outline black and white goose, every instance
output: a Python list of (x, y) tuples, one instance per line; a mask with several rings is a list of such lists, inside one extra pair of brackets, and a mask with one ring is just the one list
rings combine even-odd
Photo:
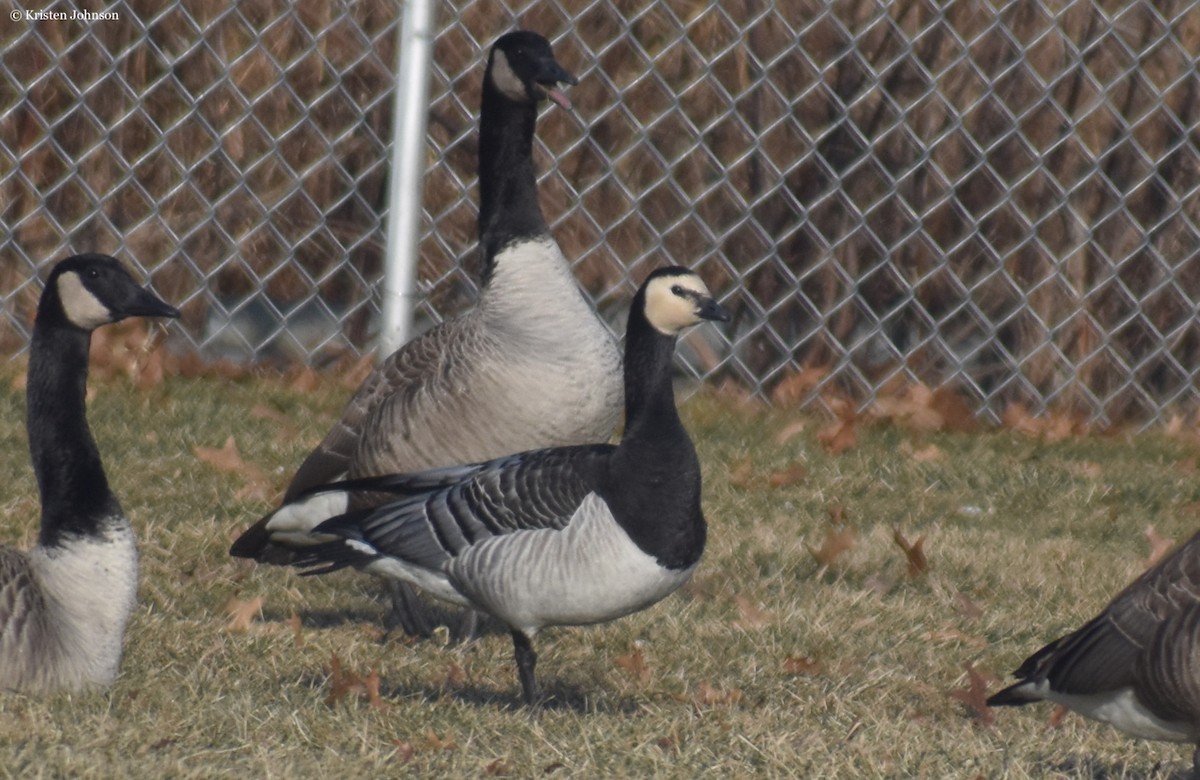
[[(577, 82), (555, 59), (548, 40), (534, 33), (521, 31), (502, 36), (492, 47), (483, 80), (479, 135), (479, 239), (484, 262), (484, 284), (475, 308), (428, 331), (387, 358), (360, 386), (331, 430), (300, 467), (286, 491), (285, 503), (313, 487), (336, 480), (412, 471), (483, 460), (522, 450), (608, 440), (621, 412), (620, 354), (615, 340), (581, 292), (539, 208), (532, 149), (538, 105), (547, 98), (569, 108), (560, 86)], [(288, 548), (309, 531), (301, 525), (287, 528), (286, 545), (261, 522), (245, 532), (231, 547), (231, 554), (268, 563), (289, 563), (293, 556)], [(432, 622), (407, 592), (393, 595), (397, 615), (409, 633), (428, 633)], [(355, 500), (368, 504), (371, 499), (361, 494)]]
[[(284, 528), (295, 527), (301, 514), (326, 543), (303, 548), (297, 563), (319, 574), (349, 566), (413, 584), (444, 600), (486, 612), (510, 627), (525, 700), (537, 702), (532, 639), (543, 626), (597, 624), (646, 608), (678, 589), (690, 576), (705, 549), (706, 525), (701, 510), (701, 478), (696, 453), (674, 405), (671, 364), (677, 333), (701, 321), (727, 318), (698, 276), (684, 268), (673, 267), (652, 272), (635, 297), (629, 316), (624, 362), (625, 432), (620, 445), (598, 444), (533, 450), (478, 464), (349, 481), (306, 494), (264, 520), (269, 532), (281, 517)], [(329, 507), (347, 507), (349, 494), (360, 491), (392, 494), (397, 497), (382, 506), (330, 515)]]
[(32, 337), (26, 389), (29, 444), (41, 499), (41, 529), (37, 545), (28, 552), (0, 546), (0, 688), (37, 692), (110, 684), (117, 675), (126, 623), (137, 599), (137, 554), (132, 526), (109, 488), (101, 460), (86, 420), (85, 395), (91, 332), (99, 326), (133, 316), (178, 317), (180, 312), (138, 285), (117, 261), (105, 255), (78, 255), (60, 262), (51, 272), (37, 310)]
[[(1142, 574), (1114, 598), (1100, 613), (1075, 631), (1048, 644), (1024, 661), (1014, 674), (1019, 681), (988, 698), (989, 706), (1017, 706), (1045, 700), (1061, 704), (1087, 717), (1103, 721), (1136, 738), (1194, 743), (1200, 742), (1200, 534), (1196, 535)], [(1200, 778), (1200, 746), (1193, 756), (1195, 775)]]

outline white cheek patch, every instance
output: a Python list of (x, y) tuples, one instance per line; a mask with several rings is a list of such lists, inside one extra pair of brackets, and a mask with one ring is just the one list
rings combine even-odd
[(701, 319), (696, 312), (696, 303), (691, 299), (677, 295), (670, 289), (677, 285), (707, 297), (711, 294), (697, 276), (668, 276), (655, 279), (646, 290), (646, 318), (654, 328), (665, 335), (675, 335), (685, 328), (697, 324)]
[(84, 285), (78, 274), (74, 272), (67, 272), (59, 276), (57, 281), (58, 293), (65, 315), (71, 323), (82, 329), (89, 330), (113, 321), (112, 312), (91, 293)]
[(513, 70), (503, 51), (496, 50), (493, 55), (493, 61), (491, 71), (491, 79), (496, 88), (510, 99), (520, 102), (529, 102), (529, 97), (525, 86)]

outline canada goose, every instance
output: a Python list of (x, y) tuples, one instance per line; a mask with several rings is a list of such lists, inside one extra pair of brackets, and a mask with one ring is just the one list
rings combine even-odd
[[(1200, 534), (1195, 535), (1127, 586), (1096, 616), (1074, 632), (1053, 641), (1026, 659), (1014, 674), (1019, 681), (987, 699), (989, 706), (1018, 706), (1044, 700), (1059, 703), (1087, 717), (1106, 722), (1136, 738), (1196, 743), (1200, 740)], [(1200, 746), (1193, 756), (1195, 776), (1200, 777)]]
[[(310, 488), (339, 479), (367, 477), (480, 461), (522, 450), (608, 440), (621, 412), (620, 355), (615, 340), (580, 291), (567, 262), (550, 233), (538, 203), (532, 149), (538, 104), (548, 98), (570, 107), (559, 86), (577, 82), (554, 58), (548, 40), (534, 33), (521, 31), (502, 36), (492, 47), (484, 75), (479, 134), (479, 238), (484, 262), (483, 289), (476, 307), (408, 342), (384, 361), (360, 386), (329, 433), (298, 469), (285, 494), (284, 504)], [(261, 521), (235, 541), (230, 554), (269, 563), (290, 563), (291, 553), (275, 544)], [(427, 634), (436, 624), (407, 590), (393, 593), (394, 613), (410, 634)], [(359, 506), (371, 504), (373, 498), (358, 494)]]
[[(705, 547), (706, 527), (700, 505), (701, 477), (695, 451), (675, 407), (670, 366), (678, 332), (704, 319), (728, 319), (698, 276), (682, 267), (655, 270), (639, 290), (629, 314), (624, 363), (625, 433), (619, 446), (603, 443), (529, 451), (478, 464), (347, 481), (304, 494), (265, 519), (265, 529), (285, 542), (294, 528), (313, 530), (302, 541), (320, 536), (325, 542), (298, 548), (297, 564), (319, 574), (349, 566), (414, 584), (444, 600), (486, 612), (510, 628), (525, 701), (537, 703), (532, 639), (543, 626), (597, 624), (646, 608), (673, 592), (689, 578)], [(391, 493), (398, 497), (376, 508), (347, 509), (355, 492)]]
[(97, 448), (86, 421), (85, 395), (91, 330), (131, 316), (179, 317), (178, 311), (138, 285), (114, 258), (90, 253), (71, 257), (57, 264), (49, 276), (37, 310), (31, 343), (26, 392), (29, 445), (41, 499), (41, 527), (37, 545), (28, 552), (0, 546), (0, 687), (32, 692), (110, 684), (118, 671), (125, 625), (136, 601), (137, 555), (132, 527), (108, 485)]

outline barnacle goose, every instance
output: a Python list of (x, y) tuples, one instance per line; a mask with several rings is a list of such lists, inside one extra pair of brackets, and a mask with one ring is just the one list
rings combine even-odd
[[(1026, 659), (1014, 674), (1019, 681), (993, 695), (986, 702), (991, 706), (1018, 706), (1044, 700), (1059, 703), (1087, 717), (1106, 722), (1135, 738), (1200, 743), (1200, 533), (1149, 569), (1117, 595), (1100, 613), (1075, 631), (1052, 642)], [(1200, 746), (1193, 757), (1195, 775), (1200, 778)]]
[[(539, 103), (548, 98), (565, 107), (571, 106), (559, 86), (578, 83), (555, 59), (548, 40), (534, 33), (520, 30), (499, 38), (491, 49), (483, 80), (479, 135), (479, 236), (484, 265), (482, 294), (475, 308), (430, 330), (393, 353), (360, 386), (329, 433), (298, 469), (284, 496), (285, 504), (309, 488), (338, 479), (374, 476), (483, 460), (521, 450), (608, 440), (621, 412), (620, 354), (614, 338), (581, 293), (568, 264), (548, 228), (538, 202), (532, 147)], [(245, 532), (232, 546), (230, 554), (276, 564), (289, 563), (293, 555), (258, 523)], [(409, 634), (428, 634), (436, 620), (401, 584), (393, 585), (394, 613)], [(371, 496), (356, 495), (357, 506), (371, 504)], [(291, 539), (309, 530), (296, 528)]]
[[(706, 528), (700, 505), (701, 477), (695, 450), (676, 412), (672, 385), (671, 362), (678, 332), (702, 320), (728, 319), (698, 276), (679, 266), (654, 271), (639, 290), (630, 311), (624, 357), (625, 433), (619, 446), (604, 443), (533, 450), (477, 464), (448, 467), (416, 473), (351, 480), (306, 493), (264, 520), (265, 529), (285, 539), (294, 527), (309, 529), (327, 541), (301, 548), (295, 563), (317, 574), (350, 566), (415, 585), (440, 598), (489, 613), (510, 628), (525, 702), (536, 703), (534, 636), (543, 626), (597, 624), (646, 608), (676, 590), (691, 576), (705, 546)], [(379, 507), (342, 511), (356, 492), (390, 493), (393, 499)]]
[(86, 420), (85, 395), (91, 333), (96, 327), (132, 316), (179, 317), (179, 312), (136, 284), (126, 270), (112, 257), (92, 254), (70, 257), (53, 268), (39, 303), (33, 329), (26, 389), (29, 444), (41, 501), (41, 527), (37, 545), (28, 552), (0, 546), (0, 688), (37, 692), (110, 684), (118, 672), (125, 626), (136, 601), (137, 557), (133, 529), (108, 485), (98, 451)]

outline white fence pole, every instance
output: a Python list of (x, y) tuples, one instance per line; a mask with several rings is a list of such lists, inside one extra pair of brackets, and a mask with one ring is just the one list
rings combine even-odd
[(385, 264), (382, 285), (382, 321), (378, 342), (377, 359), (381, 359), (409, 340), (412, 328), (419, 241), (423, 175), (425, 168), (426, 132), (429, 85), (434, 35), (434, 0), (405, 0), (398, 41), (399, 51), (397, 68), (392, 146), (392, 161), (389, 179), (388, 210)]

